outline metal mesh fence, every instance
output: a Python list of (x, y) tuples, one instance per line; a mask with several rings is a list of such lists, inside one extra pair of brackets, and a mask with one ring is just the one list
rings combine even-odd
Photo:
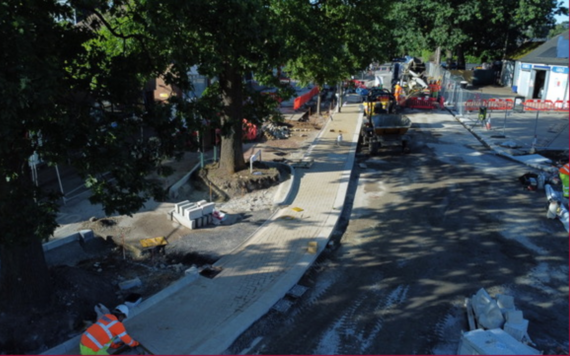
[[(486, 106), (489, 100), (498, 98), (498, 94), (483, 93), (466, 89), (467, 83), (463, 77), (458, 75), (454, 75), (449, 71), (441, 67), (430, 62), (426, 64), (426, 73), (429, 80), (441, 80), (441, 85), (440, 94), (444, 99), (446, 106), (456, 111), (459, 115), (468, 117), (474, 115), (478, 115), (479, 107)], [(496, 110), (501, 110), (499, 107), (489, 109)]]

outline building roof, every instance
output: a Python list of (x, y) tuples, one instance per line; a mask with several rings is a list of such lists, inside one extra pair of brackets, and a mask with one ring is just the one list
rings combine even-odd
[(569, 60), (568, 50), (569, 36), (569, 32), (567, 31), (559, 35), (544, 43), (528, 54), (518, 59), (521, 62), (542, 64), (549, 65), (568, 66)]

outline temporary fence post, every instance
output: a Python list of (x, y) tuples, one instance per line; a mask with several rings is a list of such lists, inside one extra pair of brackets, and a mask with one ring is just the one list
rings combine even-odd
[(536, 119), (535, 121), (534, 136), (531, 149), (531, 153), (535, 153), (535, 148), (537, 141), (537, 129), (539, 113), (541, 111), (537, 110)]
[(506, 118), (507, 119), (508, 110), (509, 109), (505, 108), (505, 114), (503, 128), (503, 136), (505, 136)]

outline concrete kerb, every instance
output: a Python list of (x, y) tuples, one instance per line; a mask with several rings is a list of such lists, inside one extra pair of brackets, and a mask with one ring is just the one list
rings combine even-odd
[(49, 251), (65, 245), (70, 244), (75, 242), (79, 242), (81, 234), (78, 232), (75, 233), (66, 237), (55, 239), (45, 243), (42, 245), (44, 252), (45, 253)]
[[(326, 247), (331, 235), (339, 220), (342, 208), (346, 199), (346, 193), (352, 165), (354, 161), (357, 144), (353, 138), (349, 153), (349, 158), (346, 163), (333, 208), (333, 212), (329, 215), (320, 233), (315, 239), (318, 243), (316, 254), (306, 254), (301, 262), (296, 264), (289, 273), (284, 274), (279, 283), (275, 284), (269, 291), (260, 298), (253, 308), (263, 311), (263, 314), (252, 313), (250, 317), (251, 323), (244, 323), (243, 320), (234, 320), (233, 330), (245, 330), (263, 315), (297, 283)], [(163, 290), (144, 301), (139, 305), (133, 308), (131, 312), (133, 316), (144, 311), (185, 287), (199, 278), (199, 274), (193, 273), (187, 275)], [(41, 354), (48, 355), (68, 354), (77, 349), (82, 335), (77, 335), (71, 339)], [(291, 181), (285, 189), (289, 189), (281, 204), (288, 202), (292, 199), (292, 195), (296, 190), (291, 188), (300, 185), (294, 167), (287, 165), (291, 171)], [(186, 183), (193, 172), (201, 166), (197, 164), (190, 172), (169, 188), (169, 195), (172, 189), (176, 190)], [(79, 233), (66, 237), (64, 242), (54, 241), (52, 248), (58, 246), (75, 241), (79, 239)], [(330, 122), (329, 121), (312, 143), (304, 156), (308, 155), (313, 147), (318, 143)], [(216, 353), (221, 353), (231, 345), (220, 345), (220, 339), (216, 337), (210, 338), (217, 348), (222, 348)], [(358, 123), (362, 122), (363, 114), (360, 112)], [(223, 261), (219, 261), (213, 265), (217, 265)], [(128, 318), (125, 322), (128, 328)], [(196, 354), (202, 354), (198, 349)], [(359, 134), (356, 129), (355, 136)], [(233, 324), (229, 322), (227, 327)], [(209, 350), (211, 354), (211, 345)]]
[[(281, 183), (278, 188), (274, 196), (273, 202), (273, 206), (280, 206), (290, 204), (292, 201), (293, 194), (297, 191), (299, 185), (298, 178), (296, 175), (296, 171), (294, 167), (288, 164), (279, 162), (274, 162), (262, 161), (262, 163), (270, 167), (287, 167), (290, 173), (290, 179), (288, 179), (286, 183)], [(286, 193), (283, 192), (286, 191)]]
[[(243, 314), (248, 316), (245, 322), (243, 318), (231, 320), (205, 343), (199, 348), (192, 353), (195, 354), (221, 354), (229, 347), (233, 341), (232, 337), (238, 330), (241, 335), (250, 326), (261, 317), (267, 313), (279, 300), (285, 296), (290, 289), (294, 287), (325, 249), (331, 236), (339, 221), (346, 198), (346, 193), (352, 168), (354, 162), (357, 145), (353, 138), (349, 152), (349, 158), (345, 164), (342, 176), (342, 181), (339, 185), (334, 206), (340, 208), (334, 208), (323, 225), (318, 235), (314, 239), (317, 243), (317, 250), (315, 254), (305, 253), (300, 261), (297, 263), (275, 283), (262, 295)], [(325, 127), (313, 142), (311, 146), (316, 145), (328, 126), (328, 122)], [(363, 116), (362, 112), (359, 116), (358, 124), (361, 125)], [(357, 136), (360, 131), (356, 130), (355, 135)]]
[(333, 207), (334, 210), (343, 210), (349, 183), (352, 172), (352, 168), (354, 164), (355, 156), (359, 138), (360, 132), (360, 127), (362, 126), (363, 118), (364, 117), (363, 112), (360, 112), (357, 123), (357, 128), (353, 134), (351, 142), (349, 157), (345, 165), (343, 172), (341, 176), (341, 181), (337, 195)]
[[(456, 114), (450, 109), (446, 107), (446, 110), (460, 123), (478, 139), (482, 143), (488, 148), (492, 150), (498, 155), (513, 161), (524, 164), (530, 167), (547, 172), (551, 173), (556, 171), (557, 169), (554, 167), (549, 166), (550, 160), (542, 156), (534, 154), (532, 155), (518, 156), (514, 156), (510, 154), (503, 150), (497, 149), (483, 136), (478, 133), (473, 127), (467, 125), (467, 120), (460, 116)], [(539, 162), (543, 162), (544, 164), (537, 163), (533, 163), (532, 160)]]
[[(198, 163), (187, 173), (179, 180), (173, 184), (168, 188), (168, 196), (175, 199), (178, 195), (178, 190), (182, 185), (186, 184), (192, 175), (197, 169), (201, 168), (201, 163)], [(211, 158), (207, 158), (204, 163), (212, 163), (215, 161)]]

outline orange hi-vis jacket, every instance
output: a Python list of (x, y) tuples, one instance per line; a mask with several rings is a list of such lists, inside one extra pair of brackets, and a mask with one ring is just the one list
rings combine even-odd
[(105, 314), (94, 324), (89, 327), (83, 334), (81, 338), (81, 344), (92, 349), (92, 350), (96, 352), (101, 349), (108, 346), (108, 344), (112, 341), (114, 337), (119, 337), (127, 346), (133, 346), (135, 342), (127, 333), (123, 324), (112, 314)]

